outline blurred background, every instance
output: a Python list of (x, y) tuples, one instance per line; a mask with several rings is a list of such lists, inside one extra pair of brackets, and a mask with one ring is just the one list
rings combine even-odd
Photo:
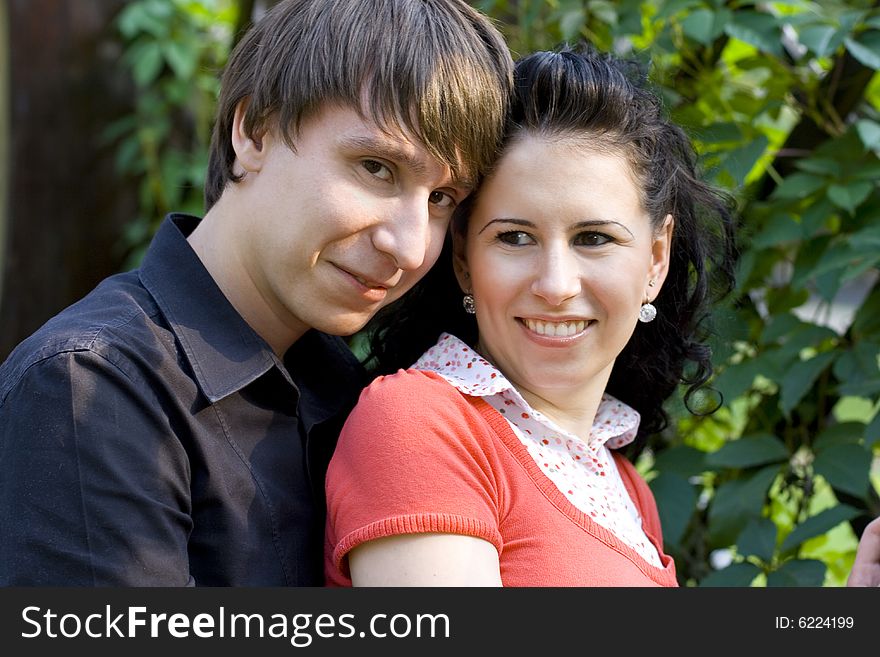
[[(717, 413), (694, 417), (673, 399), (670, 426), (631, 456), (649, 481), (660, 507), (667, 551), (675, 557), (683, 586), (842, 586), (851, 565), (857, 539), (869, 519), (880, 514), (880, 287), (877, 280), (880, 261), (880, 80), (880, 9), (876, 0), (751, 2), (726, 0), (485, 0), (470, 3), (496, 20), (515, 56), (577, 39), (644, 63), (672, 115), (693, 136), (706, 176), (736, 196), (741, 214), (741, 261), (736, 292), (714, 316), (715, 391), (703, 403), (723, 402)], [(202, 212), (202, 187), (219, 73), (237, 36), (274, 1), (258, 0), (3, 0), (0, 4), (0, 359), (51, 316), (86, 293), (107, 275), (136, 266), (155, 229), (168, 211)]]

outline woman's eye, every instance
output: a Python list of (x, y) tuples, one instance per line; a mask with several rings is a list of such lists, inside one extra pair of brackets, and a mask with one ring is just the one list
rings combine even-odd
[(592, 232), (585, 232), (576, 236), (575, 241), (575, 245), (586, 246), (599, 246), (612, 241), (611, 237), (602, 233)]
[(497, 236), (498, 240), (506, 244), (520, 246), (528, 244), (532, 241), (530, 235), (522, 231), (509, 231), (501, 233)]
[(455, 199), (448, 193), (440, 191), (433, 191), (429, 196), (429, 202), (441, 208), (453, 208), (457, 205)]
[(389, 181), (393, 178), (390, 169), (386, 166), (379, 162), (374, 160), (364, 160), (362, 163), (363, 167), (372, 175), (382, 180)]

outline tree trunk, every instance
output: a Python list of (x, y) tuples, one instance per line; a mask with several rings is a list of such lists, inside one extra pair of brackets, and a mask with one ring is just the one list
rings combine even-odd
[(114, 172), (112, 150), (101, 143), (102, 130), (112, 121), (132, 111), (130, 83), (118, 65), (121, 49), (112, 21), (125, 2), (119, 0), (5, 0), (8, 36), (0, 36), (0, 46), (8, 55), (8, 80), (1, 80), (9, 94), (8, 134), (0, 133), (9, 161), (0, 168), (8, 194), (5, 205), (4, 240), (0, 240), (0, 361), (18, 342), (121, 266), (121, 253), (116, 249), (124, 225), (136, 214), (138, 189), (130, 182), (123, 188)]

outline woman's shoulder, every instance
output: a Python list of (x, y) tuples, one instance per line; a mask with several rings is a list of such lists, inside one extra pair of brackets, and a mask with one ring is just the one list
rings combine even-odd
[(434, 372), (416, 369), (402, 369), (392, 374), (379, 376), (364, 388), (359, 398), (358, 405), (381, 406), (392, 404), (397, 408), (412, 408), (433, 407), (453, 403), (457, 405), (464, 401), (462, 394), (442, 376)]
[(342, 438), (347, 439), (354, 435), (361, 437), (369, 433), (371, 440), (393, 440), (397, 437), (408, 436), (411, 441), (413, 435), (459, 437), (480, 435), (486, 433), (487, 427), (479, 411), (470, 399), (437, 373), (414, 369), (407, 369), (378, 377), (363, 390), (355, 407), (345, 424)]

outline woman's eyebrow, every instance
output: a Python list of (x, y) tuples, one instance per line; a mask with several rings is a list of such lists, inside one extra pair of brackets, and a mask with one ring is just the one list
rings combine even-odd
[(632, 231), (622, 223), (614, 220), (588, 220), (579, 222), (573, 225), (571, 229), (578, 230), (585, 228), (592, 228), (602, 226), (613, 225), (617, 226), (628, 233), (632, 237), (634, 238)]
[(485, 225), (477, 234), (480, 234), (493, 224), (498, 223), (510, 224), (527, 227), (533, 227), (536, 225), (532, 222), (524, 219), (503, 217), (499, 217), (492, 220)]
[[(610, 225), (615, 225), (627, 232), (630, 236), (634, 238), (634, 236), (630, 229), (620, 222), (612, 220), (585, 220), (572, 225), (570, 230), (580, 230), (586, 228), (592, 228)], [(503, 223), (526, 227), (535, 227), (534, 223), (528, 220), (509, 217), (499, 217), (486, 224), (478, 233), (479, 234), (495, 223)]]

